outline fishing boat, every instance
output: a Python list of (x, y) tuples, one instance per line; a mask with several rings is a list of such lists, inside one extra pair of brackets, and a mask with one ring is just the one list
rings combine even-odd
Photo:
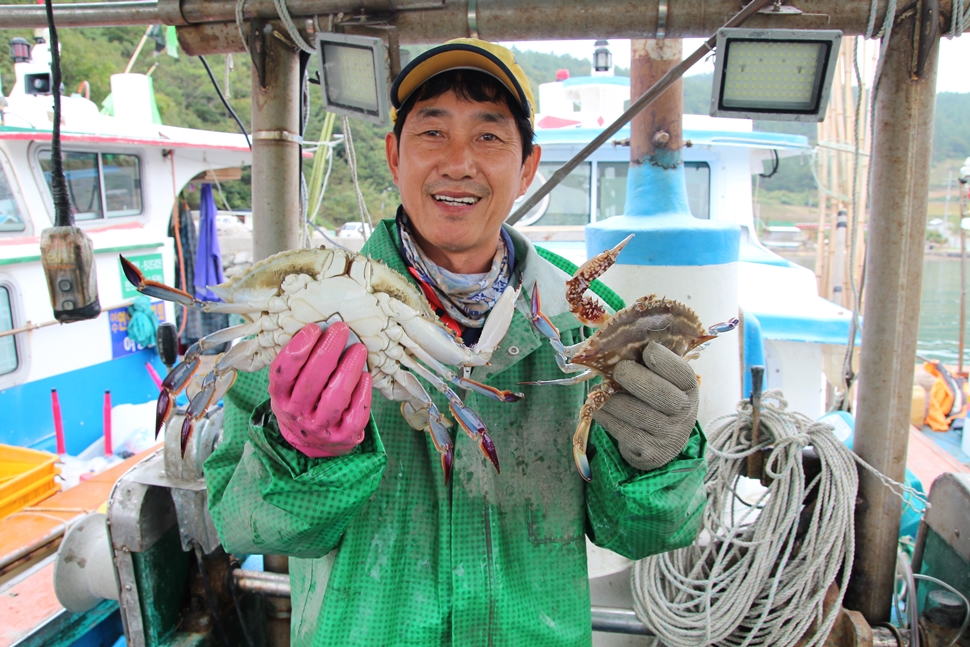
[[(56, 448), (51, 391), (57, 392), (67, 453), (77, 455), (102, 435), (104, 393), (109, 390), (112, 405), (139, 404), (157, 399), (157, 387), (146, 364), (165, 374), (155, 349), (138, 347), (127, 335), (127, 308), (137, 294), (121, 273), (118, 254), (133, 260), (150, 277), (173, 285), (177, 252), (168, 232), (178, 193), (193, 179), (216, 175), (221, 169), (236, 169), (251, 164), (251, 151), (242, 135), (160, 125), (148, 76), (133, 73), (112, 76), (113, 116), (102, 114), (94, 102), (78, 93), (62, 97), (62, 148), (69, 192), (77, 224), (93, 240), (101, 311), (97, 318), (64, 326), (55, 323), (39, 252), (40, 232), (54, 223), (49, 177), (53, 107), (49, 44), (41, 31), (30, 49), (23, 38), (13, 44), (15, 80), (6, 98), (0, 130), (0, 412), (0, 444), (51, 451)], [(159, 320), (175, 321), (171, 304), (153, 304)]]

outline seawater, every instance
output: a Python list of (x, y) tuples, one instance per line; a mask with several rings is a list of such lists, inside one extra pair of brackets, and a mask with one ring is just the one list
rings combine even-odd
[[(940, 360), (949, 365), (957, 366), (959, 347), (960, 287), (960, 258), (940, 257), (926, 257), (924, 261), (917, 353), (922, 357)], [(815, 259), (814, 254), (803, 254), (783, 253), (784, 258), (813, 270)], [(966, 334), (964, 354), (964, 367), (970, 366), (970, 330)], [(970, 293), (970, 258), (967, 259), (968, 289)], [(968, 310), (970, 310), (970, 295), (968, 295)], [(970, 324), (970, 312), (967, 317)]]
[[(917, 353), (930, 359), (938, 359), (955, 366), (958, 361), (959, 343), (960, 291), (960, 274), (961, 264), (958, 258), (927, 258), (924, 262)], [(963, 359), (965, 367), (970, 365), (970, 349), (965, 347)], [(970, 258), (968, 260), (968, 290), (970, 290)], [(970, 345), (970, 334), (965, 333), (965, 346)]]

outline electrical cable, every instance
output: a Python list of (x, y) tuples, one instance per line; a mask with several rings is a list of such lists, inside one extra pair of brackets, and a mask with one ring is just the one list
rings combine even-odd
[(51, 187), (52, 197), (55, 213), (55, 227), (73, 227), (75, 223), (71, 209), (68, 193), (66, 178), (64, 173), (61, 146), (61, 100), (60, 91), (62, 80), (58, 36), (54, 20), (52, 4), (51, 0), (45, 0), (45, 6), (48, 26), (50, 34), (51, 70), (52, 77), (53, 115), (51, 150)]
[(242, 609), (238, 599), (236, 587), (233, 575), (234, 570), (240, 568), (240, 563), (227, 553), (227, 588), (229, 589), (245, 641), (248, 647), (254, 647), (254, 644), (250, 636), (243, 616)]
[[(180, 227), (179, 196), (176, 184), (176, 176), (174, 158), (175, 152), (173, 148), (168, 154), (170, 159), (172, 175), (173, 201), (173, 230), (175, 239), (178, 262), (179, 276), (183, 291), (194, 293), (194, 286), (190, 288), (187, 284), (185, 265), (182, 242), (180, 232)], [(182, 305), (182, 313), (181, 324), (178, 331), (178, 336), (180, 340), (186, 328), (188, 316), (188, 310), (186, 306)]]
[(897, 642), (897, 647), (907, 647), (907, 644), (898, 628), (894, 625), (888, 622), (880, 622), (873, 625), (875, 627), (881, 627), (889, 629), (893, 635)]
[(248, 132), (236, 113), (226, 99), (221, 90), (204, 56), (200, 55), (198, 57), (201, 61), (221, 101), (232, 117), (235, 121), (246, 140), (248, 146), (252, 151), (252, 144), (250, 140)]
[(199, 544), (193, 543), (198, 569), (203, 585), (207, 602), (217, 630), (225, 647), (231, 647), (219, 617), (215, 603), (205, 570), (203, 563), (203, 555), (202, 550)]
[(916, 573), (912, 573), (914, 579), (928, 581), (945, 588), (959, 597), (965, 605), (966, 611), (962, 625), (956, 635), (946, 647), (953, 647), (964, 633), (970, 623), (970, 601), (959, 590), (947, 583), (937, 578), (927, 575)]
[[(911, 564), (907, 556), (901, 548), (897, 547), (897, 558), (896, 562), (897, 572), (902, 570), (902, 574), (906, 587), (906, 612), (909, 617), (909, 624), (911, 632), (911, 647), (920, 647), (921, 642), (920, 638), (918, 608), (916, 597), (916, 589), (915, 580)], [(902, 621), (902, 616), (899, 615), (899, 620)], [(897, 615), (899, 613), (898, 606), (897, 608)]]
[(759, 172), (758, 176), (765, 179), (768, 179), (772, 177), (778, 172), (779, 168), (779, 157), (778, 153), (776, 149), (772, 149), (770, 151), (773, 162), (772, 170), (768, 174), (760, 173)]

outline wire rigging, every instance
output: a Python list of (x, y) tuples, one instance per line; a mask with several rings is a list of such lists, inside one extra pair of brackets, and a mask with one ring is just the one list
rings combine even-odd
[(198, 57), (201, 61), (222, 103), (235, 121), (246, 140), (248, 146), (252, 151), (252, 144), (248, 133), (238, 116), (224, 96), (214, 75), (204, 56), (200, 55)]

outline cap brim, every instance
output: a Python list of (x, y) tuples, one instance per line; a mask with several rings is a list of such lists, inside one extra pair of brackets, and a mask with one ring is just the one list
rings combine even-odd
[(391, 101), (395, 109), (399, 109), (416, 90), (425, 82), (436, 75), (454, 69), (473, 69), (480, 70), (496, 78), (512, 92), (527, 115), (531, 115), (531, 107), (523, 89), (507, 65), (497, 57), (483, 49), (470, 45), (456, 43), (444, 45), (424, 53), (409, 64), (395, 80), (391, 88)]

